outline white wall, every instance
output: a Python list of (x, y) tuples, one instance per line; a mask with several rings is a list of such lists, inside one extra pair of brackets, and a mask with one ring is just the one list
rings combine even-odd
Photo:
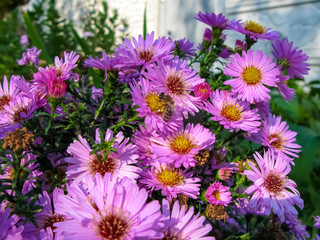
[[(311, 80), (320, 79), (320, 0), (108, 0), (109, 7), (118, 9), (119, 17), (126, 18), (129, 24), (129, 36), (136, 37), (143, 32), (143, 15), (145, 3), (147, 3), (147, 24), (148, 32), (155, 31), (155, 36), (169, 36), (175, 40), (180, 39), (185, 37), (191, 41), (197, 43), (201, 42), (203, 32), (206, 26), (193, 18), (198, 11), (207, 12), (223, 13), (231, 19), (253, 20), (258, 22), (267, 27), (280, 32), (301, 49), (309, 56), (309, 63), (312, 69), (306, 79)], [(75, 20), (80, 18), (84, 10), (93, 0), (56, 0), (60, 13), (64, 16)], [(266, 54), (271, 51), (271, 43), (262, 42), (253, 47), (253, 49), (262, 48)], [(233, 37), (244, 38), (241, 34), (231, 32), (229, 40), (227, 38), (227, 43), (233, 46), (235, 39), (231, 41)], [(82, 27), (78, 25), (78, 30)]]
[[(221, 12), (232, 19), (254, 20), (267, 27), (280, 32), (301, 49), (309, 56), (310, 71), (309, 76), (305, 76), (307, 81), (320, 79), (320, 1), (316, 0), (281, 0), (228, 0), (224, 1), (220, 0), (162, 0), (160, 11), (161, 20), (160, 35), (170, 35), (174, 39), (178, 39), (186, 37), (191, 41), (199, 43), (202, 39), (202, 35), (206, 25), (193, 19), (193, 15), (199, 11), (220, 13)], [(263, 49), (264, 53), (269, 53), (272, 48), (270, 42), (258, 42), (252, 49)], [(244, 39), (243, 35), (231, 31), (227, 31), (229, 38), (227, 42), (230, 46), (234, 47), (235, 38)]]

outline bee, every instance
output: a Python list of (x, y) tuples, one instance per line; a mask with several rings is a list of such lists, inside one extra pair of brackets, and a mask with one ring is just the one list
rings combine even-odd
[(159, 96), (160, 101), (163, 103), (164, 108), (163, 115), (163, 119), (165, 122), (169, 121), (172, 116), (174, 113), (175, 109), (174, 105), (174, 101), (171, 96), (166, 94), (163, 92), (161, 92)]

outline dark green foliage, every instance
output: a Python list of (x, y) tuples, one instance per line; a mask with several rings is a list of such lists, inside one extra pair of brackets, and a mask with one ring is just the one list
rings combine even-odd
[(290, 80), (289, 87), (296, 89), (296, 97), (287, 104), (279, 94), (273, 93), (271, 102), (272, 112), (278, 116), (282, 116), (282, 121), (287, 121), (290, 127), (290, 130), (297, 132), (297, 143), (302, 146), (301, 152), (292, 169), (290, 176), (297, 184), (302, 198), (305, 202), (305, 206), (303, 212), (301, 210), (302, 222), (311, 228), (314, 223), (313, 216), (320, 215), (320, 207), (319, 203), (320, 195), (320, 122), (320, 81), (313, 81), (306, 83), (300, 80)]
[(2, 83), (3, 76), (7, 75), (8, 76), (14, 73), (20, 74), (24, 74), (28, 73), (28, 69), (26, 67), (22, 67), (17, 64), (16, 60), (21, 58), (23, 50), (20, 41), (20, 36), (24, 32), (22, 23), (19, 18), (19, 13), (17, 9), (9, 13), (2, 19), (0, 19), (0, 78)]

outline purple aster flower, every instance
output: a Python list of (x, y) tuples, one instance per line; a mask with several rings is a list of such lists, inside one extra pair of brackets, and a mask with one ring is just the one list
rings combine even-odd
[(133, 137), (131, 140), (137, 147), (137, 154), (139, 157), (140, 163), (139, 161), (139, 166), (143, 167), (145, 166), (149, 166), (153, 164), (154, 160), (152, 156), (153, 154), (150, 149), (151, 144), (152, 140), (150, 139), (159, 137), (158, 133), (157, 135), (155, 128), (154, 130), (151, 125), (145, 125), (145, 129), (142, 125), (139, 125), (139, 129), (138, 129), (134, 132)]
[(158, 91), (171, 96), (174, 101), (176, 106), (182, 109), (182, 113), (185, 118), (188, 118), (188, 112), (193, 115), (199, 111), (197, 107), (201, 102), (201, 100), (191, 95), (190, 92), (194, 91), (194, 87), (198, 84), (205, 82), (205, 79), (200, 78), (196, 71), (189, 67), (188, 62), (177, 57), (170, 61), (166, 61), (166, 63), (161, 62), (157, 62), (157, 64), (150, 65), (147, 69), (147, 72), (144, 73), (145, 77), (151, 80), (154, 87)]
[(59, 201), (55, 208), (56, 213), (68, 216), (72, 219), (59, 223), (55, 223), (56, 231), (61, 231), (65, 239), (75, 240), (84, 238), (93, 240), (97, 239), (143, 239), (147, 240), (163, 238), (163, 234), (159, 231), (164, 225), (159, 221), (161, 218), (160, 205), (157, 200), (147, 203), (148, 194), (145, 189), (139, 189), (138, 185), (128, 178), (119, 179), (115, 177), (112, 177), (110, 173), (106, 173), (103, 178), (98, 172), (94, 178), (88, 177), (86, 179), (88, 190), (80, 186), (73, 184), (67, 188), (69, 196), (59, 196)]
[(228, 19), (223, 16), (222, 13), (221, 13), (217, 15), (214, 13), (210, 13), (206, 12), (205, 14), (199, 11), (197, 15), (195, 15), (195, 19), (196, 19), (208, 25), (213, 28), (218, 28), (223, 30), (224, 29), (228, 29), (228, 24), (227, 26)]
[(223, 83), (226, 85), (231, 85), (233, 88), (231, 93), (237, 94), (237, 97), (242, 100), (245, 100), (251, 103), (263, 101), (270, 99), (269, 93), (271, 90), (264, 85), (275, 87), (277, 87), (276, 83), (279, 82), (278, 75), (281, 73), (280, 70), (275, 63), (271, 62), (274, 60), (258, 50), (256, 53), (252, 50), (248, 50), (247, 52), (243, 51), (241, 56), (237, 53), (231, 58), (231, 62), (226, 65), (228, 66), (224, 68), (224, 74), (236, 78), (228, 80)]
[(145, 125), (151, 125), (153, 129), (157, 129), (161, 131), (168, 130), (172, 131), (177, 130), (182, 123), (182, 118), (179, 110), (175, 106), (176, 104), (169, 95), (168, 99), (163, 99), (161, 94), (156, 87), (154, 87), (150, 81), (141, 77), (139, 82), (133, 82), (131, 85), (130, 83), (133, 105), (140, 106), (134, 110), (138, 112), (138, 117), (145, 117)]
[(301, 146), (295, 143), (296, 139), (295, 137), (297, 134), (296, 132), (289, 130), (289, 127), (285, 121), (281, 122), (281, 116), (276, 117), (275, 115), (269, 115), (269, 117), (263, 121), (261, 136), (261, 144), (270, 148), (275, 154), (279, 154), (282, 158), (294, 165), (292, 157), (298, 157), (297, 152), (299, 154)]
[(200, 188), (199, 190), (201, 178), (192, 177), (194, 172), (187, 172), (187, 169), (183, 170), (179, 168), (175, 168), (171, 165), (168, 165), (164, 163), (154, 162), (151, 167), (151, 169), (143, 169), (143, 172), (141, 174), (140, 184), (141, 184), (146, 188), (150, 189), (150, 191), (156, 190), (161, 190), (161, 194), (166, 197), (170, 201), (172, 201), (172, 198), (177, 198), (177, 194), (182, 194), (191, 198), (196, 199), (199, 194)]
[(158, 160), (162, 162), (171, 163), (177, 168), (183, 165), (186, 168), (195, 166), (196, 162), (194, 155), (198, 154), (200, 150), (209, 148), (213, 148), (212, 147), (215, 141), (215, 135), (198, 123), (195, 127), (193, 124), (188, 123), (186, 127), (181, 126), (180, 129), (174, 132), (164, 135), (163, 138), (154, 138), (150, 148), (151, 151)]
[(232, 131), (240, 129), (247, 132), (252, 133), (259, 131), (259, 126), (261, 125), (259, 116), (257, 113), (257, 109), (250, 110), (250, 104), (233, 97), (229, 92), (225, 91), (219, 91), (217, 88), (216, 92), (213, 92), (210, 96), (211, 103), (207, 102), (204, 109), (213, 115), (210, 119), (214, 121), (219, 121), (219, 124), (223, 125), (227, 129), (231, 129), (228, 131)]
[(61, 77), (57, 77), (56, 69), (54, 68), (41, 68), (41, 66), (38, 70), (40, 71), (38, 72), (33, 74), (33, 79), (32, 81), (33, 83), (31, 87), (31, 90), (39, 95), (43, 98), (45, 98), (49, 92), (49, 84), (56, 80), (57, 79), (61, 79)]
[(35, 65), (38, 66), (39, 64), (39, 57), (41, 53), (42, 49), (38, 50), (36, 49), (38, 48), (34, 47), (30, 49), (27, 49), (27, 52), (24, 52), (22, 55), (22, 59), (18, 60), (17, 61), (18, 65), (28, 65), (30, 61), (31, 62)]
[(173, 53), (175, 45), (172, 41), (167, 39), (164, 37), (154, 40), (154, 32), (150, 33), (152, 34), (147, 34), (145, 40), (140, 34), (137, 41), (137, 38), (132, 38), (133, 45), (129, 39), (124, 40), (124, 45), (120, 44), (118, 48), (114, 49), (116, 50), (115, 56), (119, 61), (118, 67), (129, 66), (136, 66), (137, 68), (140, 66), (145, 66), (155, 61), (164, 60), (168, 60), (173, 58)]
[(258, 110), (258, 112), (263, 119), (267, 118), (270, 114), (271, 113), (269, 101), (261, 101), (263, 102), (259, 102), (255, 103), (255, 106)]
[(282, 70), (286, 70), (288, 73), (291, 79), (293, 79), (295, 75), (296, 76), (302, 79), (305, 78), (301, 75), (308, 75), (309, 67), (310, 65), (307, 63), (308, 57), (305, 53), (304, 55), (301, 49), (300, 51), (297, 46), (293, 48), (293, 42), (289, 42), (287, 38), (286, 39), (278, 40), (273, 43), (272, 42), (273, 49), (272, 53), (278, 61), (278, 63), (282, 65)]
[(280, 33), (275, 31), (271, 31), (271, 28), (266, 28), (258, 23), (254, 21), (247, 21), (243, 23), (239, 22), (233, 22), (233, 24), (230, 24), (230, 28), (228, 28), (248, 36), (255, 41), (259, 40), (257, 39), (264, 40), (269, 40), (274, 41), (279, 39), (280, 37)]
[(208, 28), (206, 28), (204, 32), (203, 38), (203, 42), (209, 43), (209, 45), (214, 38), (212, 34), (212, 30)]
[(253, 208), (251, 207), (249, 202), (247, 198), (238, 198), (235, 200), (235, 204), (233, 207), (234, 210), (241, 215), (244, 216), (247, 214), (251, 214), (261, 216), (265, 216), (265, 208), (263, 207), (259, 209), (257, 208)]
[(54, 224), (58, 222), (64, 222), (69, 217), (59, 214), (55, 213), (55, 209), (59, 201), (59, 197), (64, 195), (63, 189), (55, 189), (53, 192), (53, 203), (50, 197), (47, 192), (44, 191), (42, 195), (39, 194), (39, 200), (35, 203), (42, 207), (42, 211), (35, 214), (35, 216), (38, 227), (37, 229), (34, 224), (29, 222), (25, 226), (24, 230), (22, 234), (25, 237), (35, 239), (58, 240), (62, 240), (63, 237), (61, 231), (58, 230), (53, 233), (56, 228)]
[(89, 56), (89, 59), (85, 59), (84, 66), (88, 67), (97, 68), (105, 71), (107, 75), (107, 71), (116, 69), (114, 66), (116, 65), (117, 61), (115, 58), (112, 58), (107, 55), (105, 51), (103, 51), (102, 54), (102, 59), (94, 58), (91, 56)]
[(232, 199), (231, 194), (231, 192), (229, 192), (230, 187), (224, 186), (223, 186), (221, 182), (217, 182), (217, 181), (210, 185), (206, 191), (205, 195), (208, 202), (215, 205), (221, 205), (228, 206)]
[(233, 54), (233, 50), (226, 47), (227, 48), (223, 48), (221, 53), (218, 54), (218, 56), (224, 59), (229, 59), (229, 57)]
[(1, 205), (0, 212), (0, 239), (3, 240), (22, 240), (22, 236), (21, 233), (23, 230), (23, 226), (21, 226), (17, 228), (15, 224), (19, 221), (19, 217), (16, 215), (10, 215), (11, 212), (10, 207), (8, 207), (4, 209), (3, 210)]
[(69, 79), (71, 74), (72, 69), (74, 69), (77, 65), (76, 63), (80, 55), (75, 52), (71, 51), (70, 53), (64, 52), (64, 58), (60, 58), (60, 60), (58, 56), (55, 57), (55, 62), (54, 67), (56, 70), (57, 77), (62, 77), (63, 80)]
[(269, 151), (264, 153), (263, 157), (257, 152), (253, 155), (257, 163), (258, 163), (259, 169), (249, 162), (248, 163), (252, 170), (245, 170), (243, 174), (247, 176), (254, 184), (247, 188), (245, 192), (251, 195), (250, 206), (257, 209), (265, 208), (265, 214), (270, 216), (271, 209), (283, 223), (286, 215), (297, 215), (298, 213), (294, 206), (297, 205), (301, 210), (304, 204), (296, 187), (297, 186), (295, 182), (288, 178), (287, 174), (290, 172), (287, 162), (282, 159), (279, 153), (276, 158), (273, 152)]
[[(138, 156), (136, 153), (137, 147), (130, 143), (128, 145), (129, 138), (125, 139), (122, 132), (119, 132), (116, 136), (116, 138), (113, 143), (112, 147), (116, 149), (117, 153), (111, 151), (107, 156), (105, 160), (103, 160), (103, 153), (101, 150), (96, 154), (89, 154), (93, 151), (86, 139), (82, 138), (79, 134), (79, 141), (75, 140), (70, 145), (66, 151), (72, 156), (65, 158), (65, 161), (69, 163), (66, 174), (68, 179), (74, 179), (75, 184), (82, 183), (88, 174), (92, 177), (97, 173), (99, 173), (103, 176), (108, 173), (115, 177), (119, 176), (121, 178), (125, 176), (130, 178), (133, 180), (137, 178), (140, 168), (130, 164), (136, 164)], [(105, 135), (105, 142), (110, 141), (113, 137), (113, 133), (109, 128)], [(98, 128), (96, 134), (96, 143), (101, 145), (100, 134)], [(100, 161), (98, 158), (99, 155)]]
[(50, 97), (57, 98), (62, 98), (65, 94), (67, 86), (64, 81), (60, 78), (53, 78), (52, 80), (51, 78), (48, 84), (48, 92)]
[(170, 210), (170, 205), (168, 201), (164, 199), (162, 203), (163, 220), (165, 224), (165, 226), (162, 231), (164, 234), (164, 239), (175, 239), (180, 240), (185, 239), (186, 235), (188, 238), (188, 240), (215, 240), (215, 237), (204, 237), (208, 235), (212, 228), (211, 224), (204, 224), (205, 220), (204, 216), (199, 217), (200, 212), (194, 216), (194, 209), (193, 205), (186, 213), (186, 209), (185, 205), (180, 208), (178, 200), (175, 202), (171, 211)]
[(6, 136), (7, 131), (13, 131), (17, 128), (19, 128), (22, 126), (21, 123), (24, 122), (33, 117), (34, 112), (45, 104), (45, 102), (39, 102), (35, 94), (31, 94), (28, 98), (21, 93), (16, 95), (14, 100), (10, 101), (8, 105), (4, 105), (4, 110), (0, 112), (0, 139)]
[(27, 34), (24, 34), (20, 36), (20, 44), (24, 46), (22, 47), (25, 48), (29, 45), (28, 36)]
[(235, 45), (235, 50), (238, 51), (243, 52), (241, 51), (246, 51), (247, 49), (247, 43), (245, 42), (240, 41), (242, 40), (236, 40)]
[(118, 78), (119, 76), (119, 82), (121, 83), (125, 83), (129, 84), (135, 81), (139, 81), (141, 74), (138, 70), (130, 67), (123, 67), (119, 69)]
[(11, 101), (15, 98), (19, 91), (18, 87), (17, 89), (16, 80), (17, 76), (12, 75), (10, 81), (10, 86), (7, 79), (5, 75), (3, 79), (2, 85), (2, 87), (0, 83), (0, 113), (4, 110), (4, 106), (8, 106), (10, 101)]
[(314, 227), (318, 229), (320, 229), (320, 216), (315, 216), (317, 217), (314, 217), (315, 222)]
[(94, 37), (95, 36), (93, 32), (89, 31), (85, 31), (84, 33), (83, 31), (83, 38), (92, 37)]
[(217, 169), (221, 169), (223, 167), (230, 167), (233, 165), (229, 165), (232, 163), (229, 163), (225, 162), (226, 154), (227, 156), (228, 150), (224, 147), (222, 147), (215, 151), (212, 159), (211, 160), (210, 165), (212, 169), (213, 170)]
[(176, 47), (176, 55), (183, 59), (192, 59), (195, 55), (196, 48), (195, 50), (194, 45), (194, 44), (190, 42), (190, 41), (185, 38), (177, 41), (175, 41)]
[(199, 84), (194, 87), (194, 93), (195, 97), (199, 97), (202, 101), (207, 100), (212, 92), (212, 89), (211, 89), (209, 84), (204, 82), (204, 83)]
[(285, 100), (288, 101), (293, 99), (295, 95), (295, 89), (289, 88), (287, 84), (287, 80), (289, 79), (289, 76), (285, 76), (281, 74), (278, 77), (280, 81), (278, 84), (277, 82), (278, 90)]
[(289, 231), (296, 237), (293, 239), (301, 240), (305, 240), (306, 238), (310, 238), (310, 236), (308, 232), (306, 230), (306, 225), (302, 225), (300, 220), (299, 222), (298, 218), (297, 220), (297, 216), (289, 215), (291, 216), (287, 216), (286, 221), (286, 222), (288, 225)]
[(226, 166), (219, 169), (218, 171), (218, 175), (221, 180), (225, 181), (229, 180), (233, 172), (234, 173), (237, 169), (235, 165), (236, 165), (234, 162), (234, 165), (230, 167)]

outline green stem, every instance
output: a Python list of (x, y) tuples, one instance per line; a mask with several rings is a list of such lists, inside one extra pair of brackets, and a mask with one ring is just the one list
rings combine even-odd
[(125, 125), (131, 122), (133, 122), (139, 120), (139, 118), (136, 114), (135, 116), (131, 118), (126, 120), (122, 120), (117, 124), (110, 127), (111, 130), (116, 129)]
[(47, 135), (47, 134), (50, 129), (52, 125), (52, 123), (54, 119), (54, 114), (57, 107), (56, 99), (55, 99), (50, 103), (51, 109), (51, 113), (49, 121), (48, 126), (45, 130), (45, 134)]

